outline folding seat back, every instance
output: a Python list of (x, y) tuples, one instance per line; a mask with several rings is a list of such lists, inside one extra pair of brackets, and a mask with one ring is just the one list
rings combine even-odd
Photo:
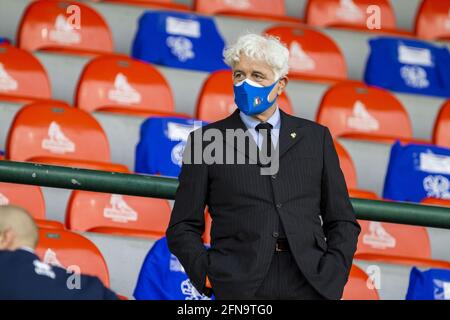
[(345, 300), (379, 300), (379, 295), (375, 285), (376, 285), (363, 270), (355, 265), (352, 265), (348, 281), (345, 287), (342, 299)]
[(306, 22), (311, 25), (325, 27), (355, 27), (369, 31), (367, 24), (367, 20), (373, 13), (367, 10), (372, 6), (376, 6), (377, 10), (380, 9), (381, 23), (381, 29), (396, 29), (396, 21), (394, 12), (388, 0), (309, 0), (306, 9)]
[(190, 132), (206, 124), (205, 122), (195, 120), (170, 117), (154, 117), (147, 120), (142, 124), (140, 134), (140, 140), (136, 148), (135, 165), (135, 172), (147, 174), (157, 174), (174, 177), (178, 177), (181, 169), (183, 152)]
[(423, 0), (418, 12), (415, 25), (415, 32), (418, 37), (429, 40), (436, 40), (440, 39), (445, 40), (450, 40), (450, 1), (448, 0), (435, 1), (431, 0)]
[(44, 68), (41, 64), (33, 55), (28, 52), (6, 44), (0, 44), (0, 100), (7, 100), (24, 102), (36, 99), (51, 99), (51, 89), (49, 80), (46, 72)]
[(155, 8), (159, 8), (171, 10), (186, 11), (190, 11), (190, 6), (189, 6), (185, 4), (179, 3), (174, 0), (104, 0), (101, 2), (110, 2), (125, 5), (129, 5), (146, 7)]
[(53, 50), (73, 53), (88, 54), (111, 52), (114, 50), (111, 33), (108, 26), (103, 18), (93, 9), (87, 5), (79, 2), (71, 1), (39, 0), (41, 1), (32, 1), (23, 14), (18, 34), (18, 41), (19, 47), (30, 51), (41, 50)]
[(135, 300), (209, 300), (211, 299), (199, 293), (192, 284), (179, 260), (169, 251), (166, 238), (160, 238), (153, 246), (147, 255), (142, 266), (134, 293)]
[(262, 0), (196, 0), (194, 6), (196, 11), (200, 13), (212, 14), (231, 13), (245, 14), (250, 12), (254, 14), (267, 15), (284, 16), (286, 15), (285, 0), (274, 0), (270, 1)]
[(407, 201), (419, 203), (425, 198), (450, 199), (450, 149), (442, 148), (430, 145), (420, 145), (414, 144), (402, 145), (397, 142), (392, 146), (389, 163), (385, 180), (383, 198), (398, 201)]
[(36, 157), (49, 157), (67, 159), (110, 162), (109, 146), (107, 138), (99, 123), (87, 112), (71, 107), (65, 103), (61, 102), (36, 102), (23, 107), (17, 114), (12, 123), (8, 136), (6, 154), (8, 159), (19, 161), (26, 161)]
[(357, 186), (357, 176), (355, 167), (350, 155), (346, 149), (335, 139), (334, 144), (339, 160), (341, 169), (344, 175), (348, 189), (355, 189)]
[(36, 186), (10, 183), (0, 182), (0, 205), (14, 205), (22, 208), (29, 212), (31, 216), (35, 219), (45, 219), (45, 201), (40, 187)]
[(448, 65), (450, 65), (450, 54), (448, 48), (421, 41), (410, 40), (402, 38), (380, 37), (369, 40), (371, 51), (367, 62), (364, 79), (367, 84), (387, 89), (391, 91), (413, 94), (436, 96), (448, 98), (450, 95), (450, 74), (448, 71)]
[(264, 33), (278, 37), (286, 44), (290, 51), (289, 69), (289, 77), (293, 79), (298, 79), (332, 81), (347, 79), (347, 68), (344, 56), (339, 48), (333, 40), (322, 32), (303, 26), (277, 26), (267, 29)]
[[(199, 99), (197, 103), (196, 116), (199, 119), (210, 122), (218, 121), (227, 117), (233, 113), (236, 109), (236, 106), (234, 100), (232, 72), (228, 70), (213, 72), (205, 82), (199, 95)], [(293, 112), (291, 104), (286, 94), (282, 94), (278, 100), (278, 105), (287, 113), (292, 114)]]
[(366, 135), (376, 137), (412, 138), (412, 127), (407, 112), (397, 98), (386, 90), (351, 82), (353, 83), (340, 83), (330, 88), (325, 94), (320, 104), (317, 119), (318, 122), (328, 127), (333, 135), (336, 137), (348, 135)]
[(222, 54), (225, 44), (212, 18), (185, 13), (165, 11), (144, 12), (139, 21), (139, 25), (137, 33), (133, 43), (132, 54), (134, 58), (156, 64), (177, 68), (187, 69), (210, 72), (222, 69), (229, 69), (222, 59)]
[(96, 276), (102, 281), (105, 286), (109, 286), (109, 277), (107, 265), (99, 249), (89, 240), (81, 235), (66, 230), (56, 229), (46, 229), (44, 228), (39, 230), (39, 242), (35, 251), (42, 261), (48, 264), (62, 267), (66, 269), (88, 275)]
[(81, 76), (79, 81), (76, 99), (76, 105), (81, 109), (91, 112), (98, 110), (114, 110), (118, 108), (129, 109), (133, 110), (170, 112), (174, 112), (174, 103), (171, 90), (167, 82), (158, 70), (149, 64), (123, 56), (103, 56), (93, 59), (85, 68)]
[(415, 267), (413, 267), (410, 274), (408, 290), (406, 296), (406, 300), (450, 300), (450, 269), (431, 269), (422, 271)]
[(443, 147), (450, 148), (450, 99), (442, 107), (435, 124), (433, 136), (433, 143)]
[(73, 191), (67, 207), (66, 218), (66, 226), (73, 231), (82, 231), (97, 232), (130, 236), (157, 238), (164, 236), (166, 230), (170, 219), (171, 209), (168, 200), (142, 197), (124, 196), (120, 195), (80, 191)]

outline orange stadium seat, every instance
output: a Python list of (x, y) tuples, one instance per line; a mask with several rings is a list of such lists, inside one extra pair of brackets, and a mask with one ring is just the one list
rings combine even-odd
[(25, 103), (40, 99), (51, 99), (51, 86), (46, 72), (44, 68), (41, 64), (33, 55), (26, 51), (7, 44), (2, 44), (0, 47), (0, 100), (12, 102)]
[(306, 22), (311, 25), (323, 27), (328, 27), (349, 28), (364, 31), (372, 31), (368, 26), (368, 18), (372, 16), (372, 12), (367, 13), (370, 6), (376, 6), (381, 9), (380, 16), (381, 29), (373, 31), (383, 32), (383, 31), (396, 33), (409, 34), (405, 32), (396, 31), (396, 20), (394, 11), (390, 4), (389, 0), (309, 0), (306, 7), (305, 16)]
[(114, 49), (112, 37), (110, 30), (104, 19), (93, 9), (87, 5), (79, 2), (71, 1), (40, 0), (38, 1), (32, 1), (23, 14), (18, 33), (18, 41), (19, 47), (30, 51), (41, 50), (45, 50), (84, 55), (93, 55), (113, 52)]
[(355, 265), (352, 265), (348, 281), (344, 289), (342, 300), (380, 300), (379, 295), (374, 283), (369, 278), (369, 277), (362, 269)]
[(73, 270), (79, 271), (83, 274), (97, 276), (103, 282), (105, 286), (109, 286), (109, 277), (107, 265), (99, 249), (89, 240), (81, 235), (66, 230), (50, 229), (43, 228), (39, 230), (39, 241), (36, 250), (37, 255), (46, 263), (66, 268), (75, 268)]
[(73, 191), (67, 207), (66, 218), (66, 225), (70, 230), (77, 231), (85, 231), (110, 234), (158, 239), (164, 236), (170, 219), (171, 209), (169, 202), (164, 199), (159, 199), (143, 197), (126, 196), (110, 194), (81, 191)]
[(322, 32), (303, 26), (276, 26), (266, 30), (265, 33), (279, 37), (288, 47), (290, 51), (289, 72), (289, 77), (293, 79), (312, 80), (331, 82), (347, 79), (347, 68), (344, 56), (339, 48), (333, 40)]
[[(234, 99), (232, 75), (232, 72), (228, 70), (221, 70), (211, 74), (205, 82), (199, 95), (199, 99), (197, 103), (196, 115), (197, 119), (212, 122), (220, 120), (228, 116), (236, 110)], [(283, 94), (280, 98), (278, 103), (283, 110), (289, 114), (293, 113), (291, 104), (286, 94)]]
[(188, 5), (177, 3), (172, 0), (98, 0), (95, 2), (106, 2), (126, 5), (130, 5), (146, 7), (155, 8), (167, 9), (181, 11), (189, 11), (190, 9)]
[(377, 261), (396, 264), (414, 265), (420, 267), (430, 267), (450, 269), (450, 262), (431, 259), (431, 249), (429, 237), (425, 227), (413, 226), (389, 223), (358, 220), (361, 227), (355, 259), (371, 261)]
[(370, 87), (362, 83), (353, 83), (340, 83), (330, 88), (324, 95), (320, 105), (316, 120), (321, 124), (327, 126), (330, 130), (334, 137), (360, 138), (386, 142), (392, 142), (397, 139), (406, 141), (412, 138), (412, 127), (407, 113), (399, 100), (392, 94), (386, 90), (374, 87)]
[(433, 138), (433, 143), (439, 146), (450, 148), (450, 100), (448, 100), (442, 107), (438, 116), (436, 122), (434, 129)]
[(45, 219), (45, 201), (40, 187), (36, 186), (29, 185), (0, 182), (0, 205), (14, 205), (23, 208), (29, 212), (34, 219)]
[(355, 167), (353, 162), (349, 154), (341, 144), (335, 139), (334, 143), (339, 160), (341, 169), (344, 175), (349, 193), (350, 197), (354, 198), (358, 198), (375, 200), (379, 199), (375, 192), (357, 189), (357, 176)]
[(450, 199), (446, 200), (445, 199), (431, 198), (426, 198), (421, 201), (422, 204), (434, 206), (446, 207), (450, 207)]
[(171, 90), (168, 83), (158, 70), (149, 64), (123, 56), (111, 55), (97, 57), (90, 62), (83, 71), (79, 81), (75, 104), (81, 109), (89, 112), (98, 111), (104, 111), (144, 116), (160, 115), (169, 116), (176, 115), (174, 111), (174, 103)]
[(266, 20), (276, 20), (286, 22), (300, 22), (300, 19), (287, 16), (286, 13), (285, 0), (273, 0), (269, 1), (265, 0), (194, 0), (194, 8), (198, 13), (227, 15)]
[(450, 0), (423, 0), (418, 12), (415, 25), (415, 32), (418, 37), (429, 40), (450, 40)]
[(11, 126), (7, 139), (6, 154), (6, 159), (17, 161), (27, 161), (57, 165), (122, 172), (128, 172), (127, 168), (122, 165), (110, 163), (109, 143), (105, 134), (99, 123), (87, 112), (71, 107), (63, 102), (36, 102), (23, 107), (16, 115)]

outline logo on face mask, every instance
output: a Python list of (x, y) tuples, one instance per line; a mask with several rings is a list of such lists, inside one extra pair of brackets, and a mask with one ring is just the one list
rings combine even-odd
[(256, 115), (262, 113), (272, 106), (275, 102), (278, 97), (278, 95), (271, 101), (269, 97), (272, 91), (278, 82), (278, 80), (270, 86), (265, 87), (248, 79), (247, 79), (233, 86), (234, 87), (235, 102), (238, 108), (244, 113), (248, 115)]

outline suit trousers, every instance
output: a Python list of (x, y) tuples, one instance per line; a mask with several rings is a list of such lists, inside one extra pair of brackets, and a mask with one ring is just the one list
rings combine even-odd
[(280, 252), (275, 252), (268, 272), (260, 287), (255, 294), (254, 299), (259, 300), (325, 300), (325, 298), (321, 295), (311, 286), (298, 267), (292, 255), (289, 251), (284, 251)]

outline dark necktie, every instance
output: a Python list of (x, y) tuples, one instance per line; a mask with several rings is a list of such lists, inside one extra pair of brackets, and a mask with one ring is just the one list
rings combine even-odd
[[(256, 131), (263, 137), (261, 147), (260, 158), (261, 160), (261, 156), (266, 157), (270, 159), (272, 152), (273, 146), (272, 144), (271, 131), (274, 127), (269, 123), (259, 123), (255, 128)], [(264, 163), (267, 164), (269, 160), (265, 160)]]

